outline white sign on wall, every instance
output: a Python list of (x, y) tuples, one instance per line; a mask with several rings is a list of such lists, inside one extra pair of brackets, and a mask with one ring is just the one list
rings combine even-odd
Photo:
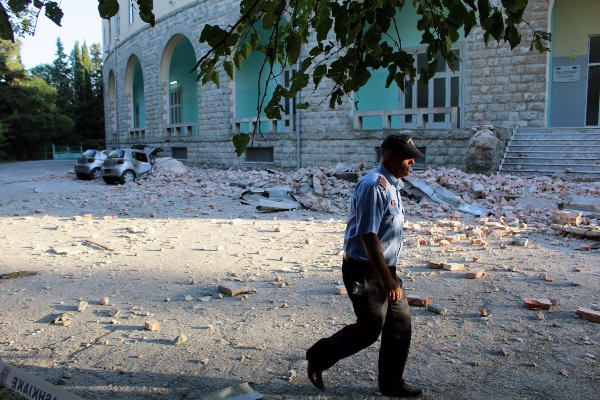
[(569, 66), (553, 67), (553, 82), (576, 82), (580, 81), (580, 69), (579, 65), (572, 65), (574, 66)]

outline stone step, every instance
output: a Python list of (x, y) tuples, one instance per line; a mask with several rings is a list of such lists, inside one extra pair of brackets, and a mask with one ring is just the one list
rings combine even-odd
[(563, 159), (586, 159), (592, 161), (600, 157), (600, 151), (567, 151), (563, 149), (560, 151), (536, 150), (535, 148), (529, 147), (525, 149), (516, 150), (510, 147), (504, 157), (521, 157), (523, 154), (527, 157), (554, 158)]
[(568, 153), (576, 152), (587, 153), (591, 153), (595, 154), (600, 152), (600, 144), (596, 145), (577, 145), (573, 146), (549, 145), (539, 145), (535, 146), (527, 145), (513, 145), (512, 142), (509, 146), (509, 150), (513, 152), (524, 152), (528, 150), (537, 151), (544, 151), (548, 152), (551, 151), (556, 152), (560, 154), (561, 152)]
[(514, 135), (511, 141), (511, 144), (527, 144), (533, 146), (547, 144), (551, 145), (554, 144), (562, 145), (595, 144), (600, 144), (600, 135), (595, 138), (590, 135), (571, 136), (567, 137), (561, 136), (553, 136), (545, 135), (545, 137), (536, 137), (525, 135)]
[(574, 178), (582, 178), (595, 180), (600, 179), (600, 174), (594, 173), (569, 172), (549, 170), (524, 170), (514, 171), (501, 169), (498, 173), (504, 175), (519, 175), (538, 176), (542, 175), (551, 176), (556, 176)]
[(520, 128), (516, 129), (515, 134), (527, 133), (528, 134), (558, 134), (562, 135), (577, 134), (596, 134), (600, 135), (600, 128)]
[(600, 166), (593, 166), (561, 164), (516, 164), (506, 163), (502, 165), (502, 171), (538, 170), (564, 172), (594, 173), (600, 174)]
[(596, 158), (578, 158), (574, 157), (569, 159), (559, 159), (555, 157), (540, 157), (530, 156), (526, 157), (512, 156), (507, 155), (504, 160), (504, 164), (542, 164), (546, 165), (550, 164), (575, 165), (598, 165), (600, 168), (600, 164), (596, 164), (600, 161), (600, 157)]

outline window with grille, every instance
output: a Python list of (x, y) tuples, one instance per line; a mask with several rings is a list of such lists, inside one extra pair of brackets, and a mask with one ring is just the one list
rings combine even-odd
[(140, 127), (140, 110), (139, 103), (136, 103), (134, 106), (134, 128), (136, 128)]
[(182, 122), (182, 90), (183, 89), (180, 88), (170, 91), (169, 100), (170, 98), (170, 124), (178, 124)]
[(134, 0), (130, 0), (129, 5), (129, 24), (133, 24), (134, 20), (135, 10), (133, 3)]
[[(436, 75), (425, 85), (418, 82), (420, 68), (428, 68), (428, 61), (425, 53), (420, 53), (416, 55), (417, 67), (417, 75), (414, 85), (407, 81), (405, 92), (401, 96), (401, 102), (402, 108), (460, 107), (462, 76), (462, 66), (460, 61), (455, 61), (453, 66), (455, 71), (450, 70), (442, 57), (438, 55), (438, 63)], [(449, 114), (434, 114), (433, 116), (429, 115), (424, 115), (425, 121), (429, 127), (446, 127), (451, 123)], [(404, 126), (416, 125), (415, 116), (409, 115), (404, 116)], [(461, 53), (460, 49), (454, 49), (459, 57)]]
[[(284, 110), (283, 115), (284, 119), (283, 124), (284, 128), (283, 131), (289, 131), (293, 130), (294, 123), (293, 119), (296, 113), (296, 97), (283, 97), (282, 101)], [(296, 68), (285, 68), (282, 73), (282, 86), (287, 89), (290, 89), (292, 84), (291, 80), (296, 71)]]
[(253, 147), (251, 148), (247, 148), (245, 152), (246, 154), (246, 162), (257, 162), (274, 163), (274, 151), (273, 147)]

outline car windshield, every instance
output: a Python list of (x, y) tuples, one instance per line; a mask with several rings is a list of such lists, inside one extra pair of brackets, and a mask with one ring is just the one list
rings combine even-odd
[(123, 150), (113, 150), (108, 156), (108, 158), (123, 158), (125, 153)]
[(85, 151), (82, 155), (86, 157), (94, 157), (96, 152), (95, 150), (88, 150), (86, 151)]

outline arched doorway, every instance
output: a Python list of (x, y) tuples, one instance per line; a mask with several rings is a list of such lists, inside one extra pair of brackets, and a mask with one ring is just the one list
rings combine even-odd
[(128, 101), (129, 129), (129, 138), (141, 138), (145, 137), (145, 123), (146, 116), (145, 112), (144, 81), (142, 67), (140, 62), (137, 56), (132, 55), (129, 59), (127, 64), (125, 78), (125, 91)]
[(198, 120), (199, 116), (198, 97), (198, 86), (195, 73), (190, 73), (197, 61), (194, 49), (190, 41), (185, 35), (177, 34), (169, 41), (164, 51), (161, 69), (161, 80), (165, 88), (166, 100), (164, 107), (167, 117), (166, 132), (168, 136), (194, 136), (198, 134)]

